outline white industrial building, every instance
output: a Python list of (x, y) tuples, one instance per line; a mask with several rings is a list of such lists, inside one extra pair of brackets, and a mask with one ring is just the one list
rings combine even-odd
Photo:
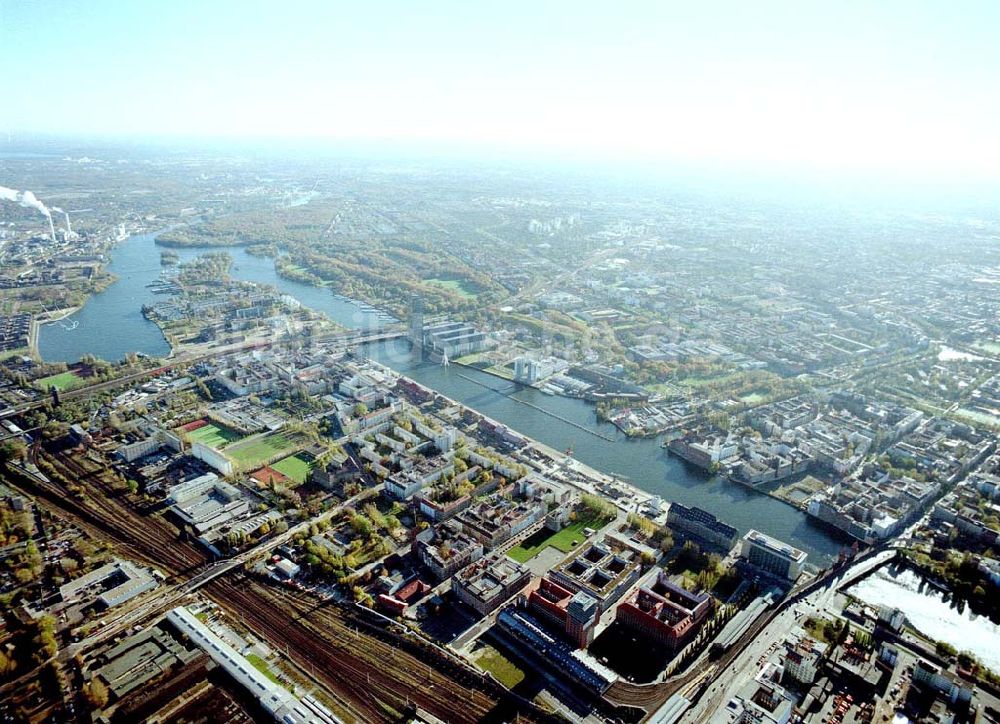
[(331, 712), (311, 697), (299, 699), (282, 686), (273, 682), (231, 646), (210, 630), (184, 607), (178, 607), (168, 612), (166, 618), (171, 624), (205, 652), (213, 661), (224, 669), (233, 679), (247, 690), (275, 720), (287, 724), (340, 724), (340, 720)]
[(194, 442), (191, 447), (190, 451), (190, 455), (202, 461), (215, 470), (224, 475), (232, 475), (235, 469), (232, 461), (223, 453), (211, 447), (200, 442)]
[(106, 608), (117, 606), (145, 592), (156, 588), (158, 583), (150, 572), (128, 561), (119, 560), (107, 564), (60, 587), (60, 596), (65, 603), (73, 603), (94, 601)]
[(250, 512), (250, 502), (238, 488), (225, 482), (213, 473), (208, 473), (191, 480), (171, 487), (168, 493), (167, 499), (178, 518), (193, 528), (200, 535), (243, 517)]

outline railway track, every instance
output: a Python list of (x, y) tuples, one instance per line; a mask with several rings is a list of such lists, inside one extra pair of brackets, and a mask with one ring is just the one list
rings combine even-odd
[(30, 481), (37, 492), (51, 505), (70, 517), (91, 535), (99, 539), (111, 538), (128, 552), (129, 556), (163, 571), (167, 575), (182, 576), (203, 566), (209, 559), (203, 550), (188, 542), (180, 539), (175, 528), (156, 516), (143, 515), (101, 480), (100, 476), (73, 458), (69, 452), (62, 452), (47, 457), (48, 461), (54, 465), (57, 471), (69, 479), (75, 479), (86, 487), (88, 495), (82, 500), (71, 494), (56, 482), (42, 483), (34, 479)]
[(246, 617), (255, 616), (260, 627), (274, 629), (302, 659), (297, 664), (327, 678), (332, 689), (355, 692), (352, 705), (364, 710), (365, 720), (390, 720), (394, 717), (386, 708), (402, 713), (417, 706), (448, 722), (500, 721), (513, 719), (518, 708), (485, 692), (489, 687), (477, 676), (440, 661), (428, 662), (397, 646), (390, 635), (368, 630), (361, 623), (351, 621), (336, 607), (321, 605), (315, 597), (272, 588), (251, 580), (237, 586), (227, 580), (207, 586), (209, 596), (219, 591), (220, 604), (237, 605)]
[[(318, 623), (330, 630), (338, 629), (348, 637), (358, 627), (375, 639), (423, 664), (430, 671), (440, 674), (464, 687), (465, 692), (479, 692), (499, 703), (487, 716), (486, 720), (510, 721), (516, 718), (523, 721), (542, 721), (563, 722), (561, 718), (551, 715), (531, 702), (515, 694), (465, 661), (416, 635), (403, 624), (392, 621), (360, 607), (335, 604), (317, 599), (313, 594), (285, 589), (271, 588), (278, 597), (291, 599), (298, 615), (314, 617)], [(464, 692), (456, 691), (456, 695), (462, 696)], [(457, 699), (449, 699), (452, 706)]]
[[(341, 611), (317, 607), (318, 598), (271, 588), (245, 578), (236, 582), (222, 577), (205, 586), (204, 593), (227, 611), (241, 618), (275, 649), (286, 653), (299, 669), (310, 674), (339, 703), (347, 717), (360, 721), (392, 721), (417, 706), (449, 722), (497, 721), (511, 720), (519, 709), (522, 720), (540, 719), (531, 705), (521, 706), (513, 698), (494, 696), (498, 686), (440, 661), (428, 664), (391, 642), (391, 637), (360, 627), (353, 629)], [(73, 458), (70, 452), (45, 454), (57, 473), (83, 484), (89, 494), (83, 500), (71, 495), (55, 479), (47, 482), (25, 472), (17, 477), (16, 484), (36, 497), (42, 505), (74, 523), (94, 539), (113, 542), (124, 555), (157, 567), (180, 582), (205, 564), (209, 558), (198, 546), (178, 538), (175, 528), (156, 516), (143, 516), (95, 470)]]

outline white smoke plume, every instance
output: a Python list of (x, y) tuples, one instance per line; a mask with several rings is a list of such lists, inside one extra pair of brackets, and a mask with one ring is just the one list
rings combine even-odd
[(63, 214), (65, 218), (67, 238), (72, 234), (72, 229), (71, 229), (69, 213), (58, 207), (53, 206), (49, 208), (53, 212), (59, 213)]
[(52, 239), (55, 239), (54, 225), (52, 220), (51, 213), (47, 207), (30, 191), (19, 192), (15, 190), (6, 187), (0, 186), (0, 199), (15, 202), (25, 208), (30, 208), (36, 210), (47, 218), (49, 225)]

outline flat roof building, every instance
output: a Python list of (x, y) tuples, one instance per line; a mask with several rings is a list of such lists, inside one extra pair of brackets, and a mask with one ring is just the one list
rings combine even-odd
[(292, 724), (306, 723), (315, 724), (340, 724), (340, 720), (323, 707), (318, 707), (307, 697), (299, 699), (281, 685), (273, 682), (243, 656), (201, 622), (184, 607), (179, 607), (167, 612), (167, 620), (207, 654), (239, 684), (247, 690), (276, 721)]
[(414, 542), (414, 549), (418, 558), (435, 576), (440, 581), (444, 581), (466, 566), (480, 559), (484, 552), (482, 544), (470, 536), (459, 532), (454, 528), (445, 525), (434, 531), (433, 537), (426, 540), (419, 538)]
[(789, 692), (779, 685), (752, 679), (746, 683), (735, 697), (729, 701), (726, 707), (718, 709), (709, 721), (713, 724), (743, 724), (744, 722), (756, 724), (787, 724), (790, 720), (793, 712), (794, 698)]
[(627, 548), (615, 550), (601, 542), (589, 545), (580, 554), (571, 556), (550, 573), (552, 579), (572, 591), (583, 591), (598, 601), (601, 614), (610, 609), (613, 605), (638, 579), (642, 572), (641, 557), (634, 550)]
[(167, 501), (172, 504), (172, 510), (179, 519), (193, 528), (199, 536), (216, 528), (235, 521), (250, 512), (250, 502), (238, 488), (220, 479), (213, 472), (169, 488)]
[(157, 588), (158, 582), (148, 571), (128, 561), (119, 560), (107, 564), (60, 587), (60, 594), (64, 602), (70, 603), (75, 602), (93, 601), (105, 608), (110, 608), (121, 604), (145, 592)]
[(546, 513), (546, 505), (539, 501), (530, 501), (518, 502), (496, 495), (474, 505), (456, 516), (455, 520), (461, 525), (464, 532), (480, 541), (486, 548), (491, 549), (509, 540), (543, 518)]
[(629, 628), (639, 632), (670, 648), (677, 648), (690, 640), (711, 612), (712, 607), (711, 596), (705, 593), (691, 593), (671, 582), (666, 572), (661, 569), (653, 572), (646, 585), (642, 586), (620, 604), (616, 611), (616, 620)]
[(741, 545), (740, 558), (757, 568), (771, 575), (790, 581), (795, 581), (801, 574), (807, 557), (806, 553), (782, 541), (752, 529), (743, 537)]
[(468, 566), (453, 577), (451, 586), (456, 598), (483, 615), (487, 615), (496, 609), (512, 596), (526, 586), (531, 579), (531, 573), (528, 568), (505, 555), (493, 554)]
[(537, 589), (533, 590), (528, 597), (528, 607), (543, 619), (563, 630), (570, 639), (580, 648), (585, 648), (593, 641), (594, 631), (600, 616), (600, 605), (598, 600), (586, 592), (574, 591), (547, 577), (542, 579)]
[(673, 501), (669, 507), (667, 517), (667, 524), (675, 530), (689, 534), (709, 543), (719, 546), (727, 550), (734, 547), (738, 539), (738, 529), (718, 519), (712, 514), (697, 507), (689, 507)]
[(158, 626), (154, 626), (125, 639), (96, 656), (93, 675), (104, 683), (114, 698), (118, 699), (154, 680), (173, 669), (186, 665), (201, 655), (196, 648), (187, 648), (177, 639)]

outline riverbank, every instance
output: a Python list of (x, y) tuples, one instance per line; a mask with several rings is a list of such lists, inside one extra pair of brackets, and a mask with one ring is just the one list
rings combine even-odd
[(995, 671), (1000, 670), (1000, 624), (994, 623), (984, 616), (974, 614), (969, 605), (963, 605), (950, 594), (923, 577), (920, 572), (906, 562), (900, 561), (893, 565), (881, 567), (846, 590), (848, 594), (870, 606), (890, 606), (902, 611), (910, 626), (931, 642), (943, 641), (960, 651), (968, 651), (987, 667)]
[[(806, 551), (815, 565), (822, 567), (830, 563), (852, 542), (847, 536), (812, 519), (796, 508), (715, 476), (710, 476), (667, 454), (656, 440), (628, 438), (613, 425), (595, 420), (593, 408), (583, 400), (544, 394), (534, 388), (520, 386), (515, 390), (508, 390), (509, 384), (498, 392), (494, 377), (474, 368), (435, 365), (413, 361), (406, 342), (372, 345), (364, 354), (448, 398), (456, 400), (529, 438), (543, 443), (551, 451), (573, 450), (572, 458), (616, 481), (626, 480), (645, 496), (701, 508), (733, 525), (742, 533), (755, 528)], [(582, 434), (581, 427), (597, 431), (600, 435)], [(555, 414), (539, 414), (537, 406)], [(521, 401), (531, 402), (533, 406), (524, 406)]]
[(729, 473), (724, 474), (728, 481), (735, 485), (739, 485), (772, 498), (802, 511), (806, 510), (809, 497), (825, 489), (827, 484), (807, 472), (802, 472), (768, 484), (754, 485), (742, 482), (740, 479)]
[(41, 359), (38, 348), (38, 343), (41, 327), (44, 325), (57, 323), (71, 316), (81, 309), (85, 305), (79, 305), (57, 310), (53, 310), (44, 314), (33, 317), (29, 338), (29, 355), (37, 359)]
[[(156, 245), (158, 231), (132, 235), (116, 246), (108, 270), (115, 275), (115, 281), (102, 291), (89, 297), (84, 305), (69, 314), (66, 329), (58, 324), (41, 324), (36, 333), (36, 349), (39, 357), (48, 362), (74, 363), (83, 355), (90, 354), (109, 361), (119, 361), (129, 354), (137, 352), (153, 357), (166, 357), (177, 353), (176, 345), (171, 345), (157, 324), (143, 317), (142, 307), (164, 301), (146, 285), (159, 279), (162, 270)], [(310, 310), (324, 314), (334, 323), (346, 329), (377, 330), (387, 325), (381, 312), (344, 299), (327, 288), (314, 287), (281, 278), (276, 272), (272, 259), (252, 256), (242, 246), (225, 249), (233, 258), (232, 278), (272, 286)], [(175, 249), (181, 264), (213, 249), (205, 247), (184, 247)]]
[[(550, 416), (566, 424), (571, 425), (584, 432), (593, 435), (610, 442), (614, 442), (614, 438), (609, 437), (591, 429), (553, 413), (537, 405), (517, 398), (507, 394), (510, 399), (519, 404), (528, 406), (542, 413)], [(481, 386), (498, 394), (506, 394), (500, 390), (493, 388), (478, 381), (470, 377), (459, 374), (465, 379), (473, 383)], [(517, 386), (532, 387), (507, 380)]]
[[(608, 497), (605, 491), (598, 490), (597, 486), (616, 488), (621, 493), (621, 497), (614, 500), (615, 505), (625, 513), (632, 512), (650, 503), (655, 496), (632, 485), (613, 475), (609, 475), (587, 465), (567, 454), (518, 432), (528, 442), (528, 447), (550, 460), (551, 465), (540, 471), (548, 474), (555, 479), (577, 488), (580, 492)], [(430, 395), (437, 395), (445, 399), (448, 403), (481, 417), (493, 426), (506, 427), (503, 423), (488, 416), (483, 413), (420, 383), (416, 380), (374, 360), (368, 360), (373, 364), (381, 368), (384, 372), (398, 376)], [(626, 505), (621, 500), (628, 500), (632, 505)]]

